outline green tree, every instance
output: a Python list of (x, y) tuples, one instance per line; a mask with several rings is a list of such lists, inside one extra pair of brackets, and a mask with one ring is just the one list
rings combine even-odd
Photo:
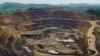
[(100, 9), (90, 9), (86, 11), (87, 14), (96, 16), (100, 16)]

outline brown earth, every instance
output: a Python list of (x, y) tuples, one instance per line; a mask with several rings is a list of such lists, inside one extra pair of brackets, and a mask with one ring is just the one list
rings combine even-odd
[[(12, 14), (14, 15), (0, 16), (0, 55), (3, 56), (25, 56), (23, 55), (30, 56), (49, 56), (52, 54), (48, 52), (47, 51), (52, 49), (57, 51), (61, 53), (58, 55), (67, 55), (71, 54), (83, 56), (89, 56), (88, 51), (88, 39), (87, 34), (89, 29), (93, 26), (89, 21), (92, 21), (100, 19), (100, 18), (97, 17), (84, 15), (80, 13), (75, 12), (71, 12), (61, 11), (58, 9), (35, 9), (31, 8), (26, 12), (19, 12)], [(62, 39), (66, 39), (70, 38), (75, 40), (75, 43), (66, 43), (60, 42), (55, 39), (58, 37), (60, 37)], [(41, 49), (38, 47), (36, 46), (39, 46), (43, 48)], [(71, 46), (70, 48), (65, 46)], [(51, 44), (54, 43), (56, 44)], [(44, 44), (43, 46), (41, 45)], [(73, 37), (74, 35), (74, 39)], [(92, 44), (91, 46), (93, 46)], [(49, 42), (46, 42), (47, 41)]]

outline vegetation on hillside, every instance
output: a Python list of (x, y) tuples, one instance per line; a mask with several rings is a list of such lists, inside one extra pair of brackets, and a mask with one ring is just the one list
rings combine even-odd
[(60, 7), (61, 10), (68, 11), (80, 12), (85, 14), (97, 16), (100, 16), (100, 5), (96, 5), (82, 4), (74, 4), (60, 5), (56, 5), (42, 4), (28, 4), (14, 3), (3, 3), (5, 4), (0, 4), (0, 15), (7, 15), (12, 14), (16, 12), (21, 12), (25, 11), (30, 8), (32, 7), (35, 8), (47, 8), (45, 7), (50, 8), (58, 8), (59, 9)]
[(9, 8), (5, 10), (1, 9), (0, 10), (0, 15), (7, 15), (12, 14), (16, 12), (22, 12), (26, 10), (22, 8)]
[(87, 13), (87, 14), (96, 16), (100, 16), (100, 9), (90, 9), (86, 11)]

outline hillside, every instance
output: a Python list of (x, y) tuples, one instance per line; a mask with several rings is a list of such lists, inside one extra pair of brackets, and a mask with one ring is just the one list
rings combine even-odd
[(26, 11), (28, 9), (32, 7), (35, 8), (60, 8), (61, 10), (61, 8), (68, 11), (72, 11), (79, 12), (86, 13), (87, 10), (92, 9), (100, 9), (100, 5), (96, 4), (91, 5), (89, 4), (81, 3), (83, 4), (62, 4), (58, 5), (60, 4), (57, 5), (45, 4), (29, 4), (15, 3), (11, 3), (7, 2), (7, 3), (0, 4), (0, 14), (3, 15), (14, 14), (12, 13)]

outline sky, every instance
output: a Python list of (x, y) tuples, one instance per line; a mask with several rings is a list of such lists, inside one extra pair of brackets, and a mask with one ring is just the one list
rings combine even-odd
[(11, 2), (17, 2), (27, 4), (31, 3), (34, 4), (63, 4), (76, 3), (82, 3), (95, 4), (100, 4), (100, 0), (0, 0), (0, 3)]

